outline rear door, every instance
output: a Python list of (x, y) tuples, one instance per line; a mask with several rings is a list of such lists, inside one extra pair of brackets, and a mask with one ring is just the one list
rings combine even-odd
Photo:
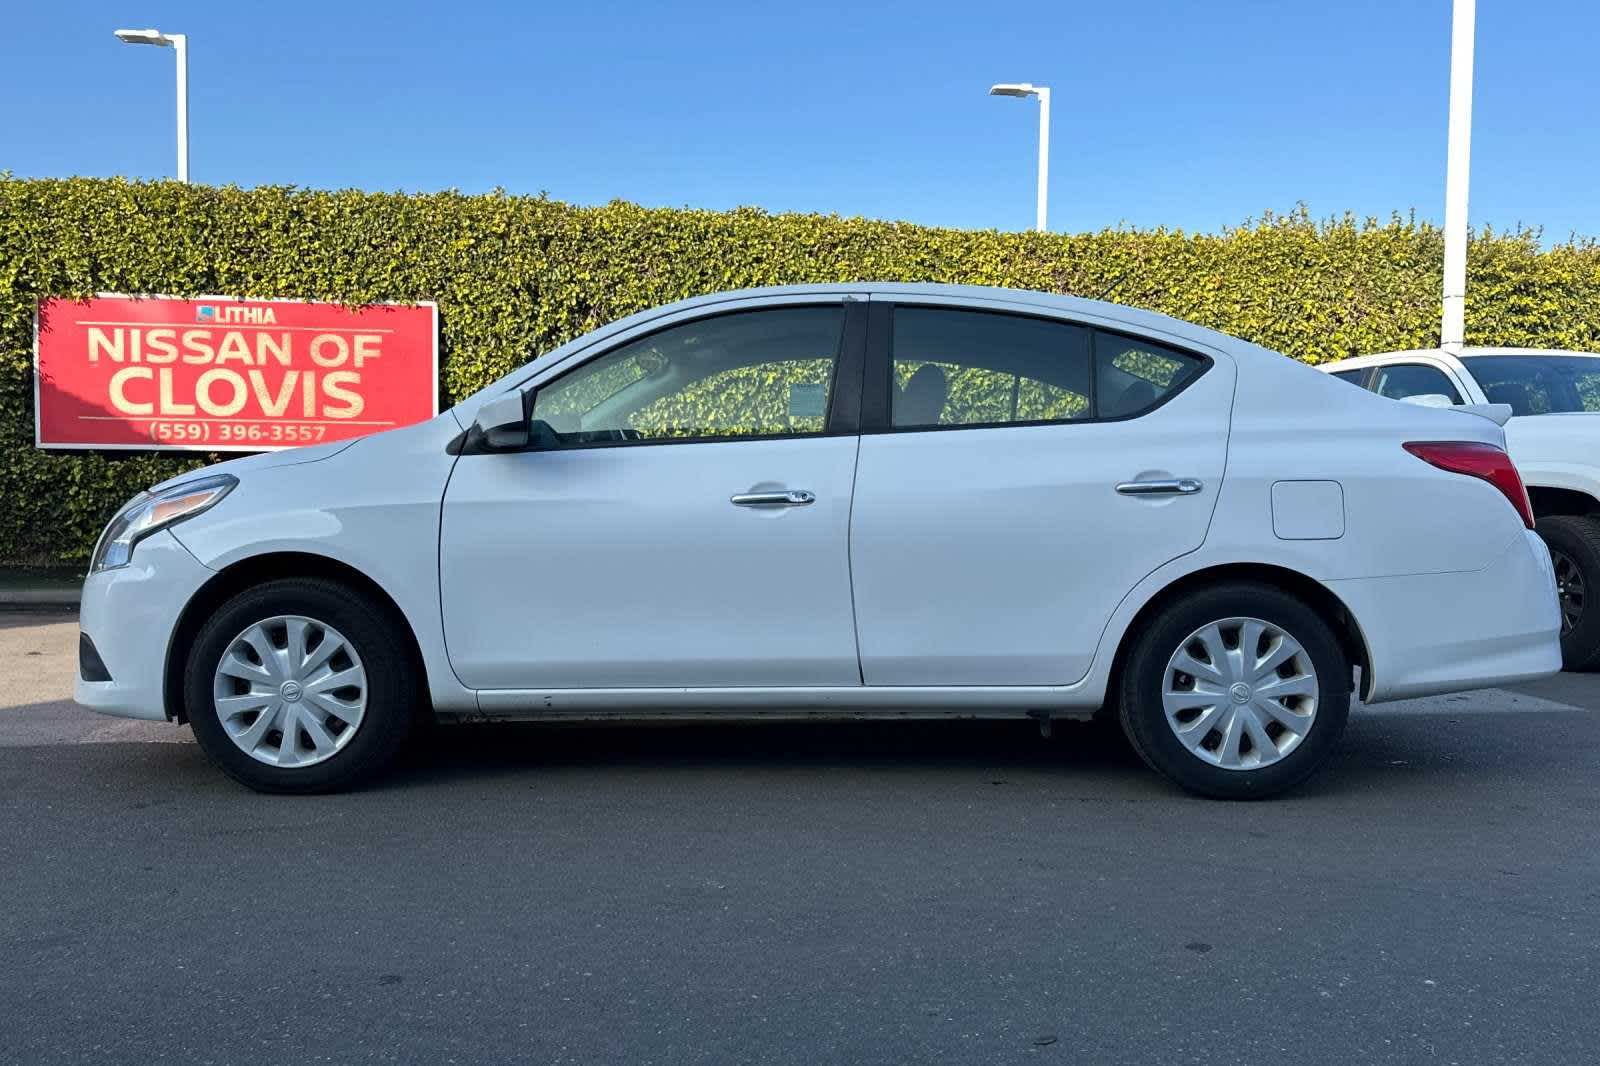
[(1019, 312), (1005, 305), (881, 302), (873, 299), (850, 549), (863, 679), (867, 685), (1059, 685), (1085, 676), (1104, 627), (1123, 596), (1155, 568), (1202, 545), (1225, 466), (1234, 366), (1230, 360), (1097, 326)]

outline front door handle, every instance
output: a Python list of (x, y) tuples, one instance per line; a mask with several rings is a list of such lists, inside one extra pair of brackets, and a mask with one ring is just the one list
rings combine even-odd
[(1125, 482), (1116, 485), (1116, 491), (1121, 494), (1136, 496), (1171, 495), (1188, 495), (1200, 492), (1204, 484), (1197, 479), (1187, 478), (1152, 480)]
[(734, 505), (752, 507), (788, 507), (809, 505), (815, 501), (815, 494), (808, 490), (781, 490), (777, 491), (744, 493), (732, 495), (731, 500)]

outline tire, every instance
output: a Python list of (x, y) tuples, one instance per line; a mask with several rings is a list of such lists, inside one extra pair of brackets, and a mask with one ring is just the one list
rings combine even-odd
[[(420, 676), (403, 633), (386, 612), (346, 585), (323, 579), (281, 579), (241, 592), (222, 605), (197, 635), (186, 661), (184, 691), (187, 715), (199, 745), (224, 772), (249, 788), (268, 793), (321, 793), (345, 789), (368, 779), (390, 763), (407, 739), (424, 707)], [(305, 650), (293, 668), (295, 641)], [(292, 740), (278, 725), (293, 725)]]
[(1600, 668), (1600, 605), (1596, 598), (1600, 593), (1600, 520), (1584, 516), (1550, 515), (1537, 519), (1537, 531), (1549, 549), (1556, 567), (1562, 618), (1561, 644), (1564, 669), (1571, 671), (1592, 671)]
[[(1123, 669), (1119, 708), (1121, 724), (1133, 748), (1147, 764), (1189, 792), (1210, 798), (1249, 799), (1276, 796), (1302, 783), (1328, 760), (1345, 727), (1350, 707), (1350, 665), (1331, 626), (1304, 602), (1270, 585), (1240, 582), (1197, 591), (1167, 605), (1136, 635)], [(1245, 639), (1247, 625), (1257, 638), (1257, 666), (1299, 647), (1281, 666), (1260, 672), (1227, 658)], [(1257, 709), (1270, 701), (1252, 691), (1269, 685), (1286, 693), (1271, 701), (1283, 715)], [(1190, 675), (1169, 668), (1181, 651), (1188, 650), (1197, 673)], [(1221, 657), (1223, 665), (1204, 678), (1208, 658)], [(1239, 737), (1232, 751), (1227, 748), (1229, 728)], [(1208, 644), (1221, 647), (1217, 656), (1203, 651)], [(1288, 694), (1309, 689), (1312, 698)], [(1185, 728), (1188, 742), (1179, 738), (1178, 729)], [(1169, 722), (1168, 703), (1176, 709)], [(1206, 734), (1186, 732), (1206, 727)], [(1169, 674), (1173, 696), (1168, 702)]]

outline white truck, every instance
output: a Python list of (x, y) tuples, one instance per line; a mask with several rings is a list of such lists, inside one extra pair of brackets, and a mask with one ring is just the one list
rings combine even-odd
[(1509, 405), (1511, 416), (1504, 426), (1507, 448), (1526, 485), (1541, 537), (1549, 548), (1555, 568), (1562, 615), (1563, 666), (1569, 670), (1600, 670), (1600, 354), (1540, 349), (1468, 347), (1458, 355), (1437, 349), (1390, 352), (1322, 364), (1317, 368), (1386, 397), (1432, 406), (1494, 404)]

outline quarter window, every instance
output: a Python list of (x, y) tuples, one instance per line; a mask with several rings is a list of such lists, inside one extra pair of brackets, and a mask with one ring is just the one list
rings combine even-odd
[(657, 332), (598, 357), (536, 391), (532, 413), (536, 435), (558, 445), (573, 445), (817, 435), (825, 430), (842, 332), (843, 310), (838, 307), (796, 307), (744, 312), (697, 320)]
[(1118, 418), (1143, 413), (1189, 380), (1205, 365), (1201, 359), (1148, 342), (1059, 321), (991, 312), (897, 306), (894, 312), (892, 339), (891, 423), (896, 429), (1065, 422), (1096, 418)]
[(1193, 377), (1205, 365), (1194, 357), (1146, 341), (1097, 330), (1095, 336), (1097, 416), (1103, 418), (1129, 417), (1147, 411)]

